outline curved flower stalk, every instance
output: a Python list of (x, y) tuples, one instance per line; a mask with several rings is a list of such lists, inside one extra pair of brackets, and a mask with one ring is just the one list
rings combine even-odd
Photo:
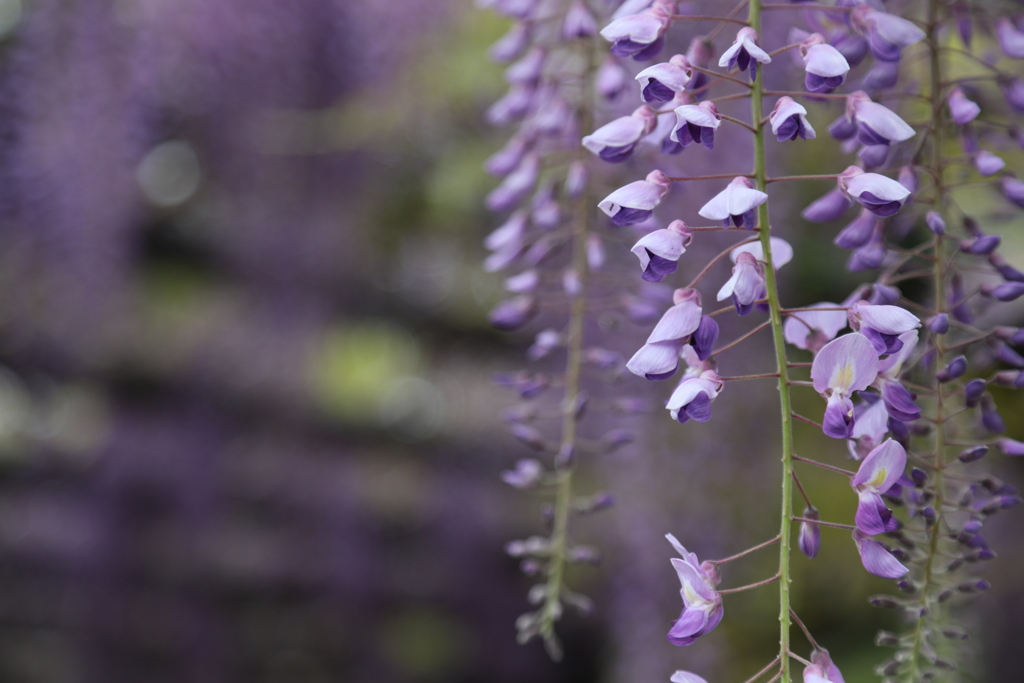
[[(997, 35), (1008, 58), (1020, 58), (1019, 29), (997, 10), (937, 0), (910, 1), (898, 17), (868, 0), (785, 4), (752, 0), (741, 4), (707, 35), (681, 34), (692, 50), (638, 74), (641, 102), (669, 102), (651, 136), (654, 146), (624, 142), (636, 159), (653, 150), (669, 155), (699, 141), (715, 159), (714, 141), (727, 134), (751, 135), (754, 153), (750, 172), (672, 177), (669, 163), (651, 162), (649, 175), (612, 192), (599, 206), (615, 224), (638, 226), (672, 218), (670, 229), (652, 229), (633, 246), (645, 281), (671, 281), (692, 256), (691, 241), (742, 228), (755, 236), (728, 246), (676, 291), (676, 298), (638, 311), (653, 332), (627, 365), (636, 376), (664, 380), (686, 365), (681, 381), (667, 402), (671, 418), (691, 430), (713, 425), (712, 401), (730, 401), (729, 381), (769, 379), (779, 384), (782, 454), (780, 530), (776, 537), (725, 560), (701, 564), (676, 542), (683, 559), (673, 561), (682, 584), (684, 608), (669, 637), (675, 644), (690, 645), (721, 619), (721, 595), (779, 582), (780, 655), (752, 679), (793, 680), (790, 626), (797, 623), (815, 648), (803, 672), (805, 681), (842, 681), (842, 674), (791, 608), (790, 554), (795, 544), (810, 558), (828, 552), (820, 527), (846, 529), (868, 573), (899, 581), (900, 597), (877, 596), (872, 604), (900, 610), (913, 626), (910, 634), (879, 639), (902, 650), (878, 671), (893, 680), (936, 680), (956, 667), (953, 648), (939, 639), (949, 628), (948, 600), (984, 589), (968, 570), (996, 555), (980, 534), (985, 518), (1022, 501), (1015, 489), (971, 469), (993, 448), (1014, 455), (1024, 447), (1000, 435), (1006, 428), (988, 386), (1023, 386), (1020, 332), (980, 327), (999, 305), (1024, 296), (1024, 275), (999, 253), (1000, 239), (982, 229), (986, 221), (965, 215), (955, 198), (960, 188), (985, 186), (1002, 193), (1010, 204), (1024, 207), (1024, 185), (988, 147), (1014, 127), (991, 119), (994, 97), (1005, 95), (1009, 106), (1024, 109), (1024, 79), (998, 63), (984, 62), (985, 73), (956, 84), (945, 65), (954, 55), (941, 38), (954, 28), (963, 36), (979, 21)], [(860, 215), (835, 235), (836, 245), (853, 251), (847, 268), (875, 281), (859, 286), (843, 303), (782, 307), (776, 272), (785, 261), (803, 256), (779, 238), (794, 216), (773, 226), (769, 214), (773, 183), (833, 180), (836, 187), (803, 211), (807, 220), (830, 224), (859, 203)], [(673, 13), (667, 3), (626, 2), (604, 31), (616, 54), (648, 59), (672, 33), (696, 27), (706, 18)], [(828, 130), (859, 163), (836, 163), (816, 175), (769, 177), (767, 160), (775, 145), (818, 144), (807, 109), (829, 107), (833, 99), (842, 102), (844, 112)], [(795, 486), (797, 465), (819, 466), (848, 476), (858, 499), (848, 524), (822, 520), (807, 489)], [(775, 576), (739, 589), (718, 589), (717, 566), (777, 542), (780, 564)], [(721, 355), (770, 328), (776, 368), (761, 375), (720, 375)], [(794, 454), (795, 424), (807, 423), (848, 444), (835, 450), (861, 461), (856, 473)], [(692, 217), (663, 216), (662, 203), (673, 183), (685, 183), (698, 215), (717, 225), (699, 226)], [(773, 9), (808, 22), (786, 45), (763, 32), (763, 14)], [(735, 341), (718, 346), (716, 314), (768, 317)], [(771, 93), (764, 85), (764, 71), (785, 70), (777, 54), (798, 49), (792, 88)], [(794, 413), (791, 392), (809, 386), (826, 398), (821, 422)], [(886, 93), (910, 75), (910, 56), (929, 63), (921, 97), (910, 87)], [(931, 116), (922, 123), (900, 106), (924, 98)], [(813, 363), (790, 364), (785, 342), (813, 354)], [(734, 305), (708, 313), (700, 303), (712, 291)], [(733, 271), (706, 286), (724, 257), (732, 256)], [(732, 180), (721, 192), (700, 194), (704, 181)], [(738, 119), (728, 101), (749, 100), (749, 114)], [(793, 511), (796, 489), (806, 503), (803, 517)], [(719, 72), (708, 68), (719, 35)], [(957, 133), (964, 155), (946, 154)], [(701, 678), (681, 670), (672, 679), (687, 682)], [(790, 378), (810, 365), (810, 381)], [(733, 21), (743, 24), (731, 37), (724, 32)], [(914, 279), (928, 286), (901, 287)]]

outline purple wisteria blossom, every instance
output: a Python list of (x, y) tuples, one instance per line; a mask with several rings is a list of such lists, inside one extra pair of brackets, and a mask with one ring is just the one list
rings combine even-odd
[(861, 167), (851, 166), (838, 176), (837, 183), (840, 190), (849, 197), (856, 201), (876, 215), (882, 217), (891, 216), (898, 212), (910, 195), (910, 191), (900, 183), (887, 177), (878, 174), (865, 172)]
[(569, 40), (576, 38), (586, 38), (595, 35), (598, 30), (597, 21), (593, 14), (582, 0), (576, 0), (571, 5), (564, 18), (562, 25), (562, 35), (564, 39)]
[(873, 394), (862, 393), (861, 397), (866, 401), (855, 408), (853, 428), (848, 442), (849, 455), (856, 460), (861, 460), (883, 441), (888, 432), (889, 413), (885, 403)]
[(667, 276), (677, 270), (679, 257), (686, 251), (686, 247), (692, 239), (692, 233), (681, 220), (675, 220), (666, 228), (653, 231), (640, 239), (631, 250), (639, 258), (642, 270), (642, 278), (649, 282), (659, 282)]
[(846, 140), (856, 135), (859, 142), (867, 146), (886, 146), (907, 140), (915, 135), (915, 130), (900, 117), (885, 106), (875, 102), (863, 91), (856, 91), (848, 96), (844, 115), (830, 126), (830, 133), (837, 139)]
[(962, 89), (958, 87), (953, 89), (948, 96), (948, 102), (951, 116), (956, 124), (962, 126), (968, 124), (980, 115), (981, 109), (979, 105), (967, 98)]
[(837, 666), (833, 663), (828, 652), (825, 650), (818, 649), (813, 652), (811, 658), (811, 664), (805, 667), (803, 673), (804, 683), (846, 683)]
[(684, 423), (692, 419), (698, 422), (707, 422), (711, 416), (711, 404), (721, 391), (724, 383), (715, 371), (713, 362), (699, 358), (695, 347), (683, 346), (682, 356), (688, 366), (680, 383), (674, 391), (666, 405), (673, 420)]
[(834, 438), (848, 438), (852, 435), (853, 415), (852, 392), (865, 390), (875, 380), (878, 370), (878, 355), (870, 341), (862, 334), (855, 333), (842, 336), (826, 344), (814, 358), (811, 371), (811, 377), (815, 390), (828, 399), (823, 424), (823, 433)]
[(628, 159), (641, 139), (653, 131), (657, 120), (657, 114), (647, 105), (641, 105), (631, 115), (618, 118), (599, 128), (593, 133), (582, 138), (582, 145), (605, 161), (616, 163), (622, 162)]
[(1001, 48), (1008, 57), (1015, 58), (1024, 58), (1024, 34), (1009, 17), (1001, 17), (996, 24), (996, 33)]
[(666, 311), (652, 331), (643, 347), (635, 353), (625, 367), (635, 374), (653, 380), (666, 379), (674, 374), (678, 368), (679, 356), (684, 344), (700, 329), (703, 318), (700, 293), (694, 289), (677, 289), (673, 295), (674, 305)]
[(813, 202), (802, 211), (802, 217), (811, 222), (828, 222), (839, 219), (848, 209), (853, 202), (841, 189), (837, 188), (832, 190)]
[(895, 579), (906, 575), (910, 570), (899, 562), (885, 546), (878, 542), (873, 540), (869, 536), (859, 529), (854, 529), (852, 535), (858, 549), (864, 568), (870, 573), (883, 578)]
[(640, 83), (642, 100), (647, 103), (658, 101), (671, 101), (677, 93), (682, 92), (691, 80), (693, 73), (692, 67), (686, 56), (676, 54), (667, 62), (656, 64), (643, 70), (634, 77)]
[[(837, 334), (847, 326), (848, 322), (847, 312), (843, 310), (825, 310), (817, 311), (811, 310), (794, 313), (790, 313), (785, 321), (783, 330), (786, 341), (799, 348), (816, 352), (835, 338)], [(828, 302), (822, 302), (813, 305), (808, 308), (840, 308), (839, 304)]]
[[(776, 270), (787, 264), (792, 260), (794, 253), (793, 249), (789, 242), (781, 238), (775, 237), (770, 237), (770, 246), (773, 258), (773, 262)], [(740, 254), (745, 252), (750, 254), (759, 261), (764, 261), (764, 255), (763, 248), (759, 240), (738, 246), (730, 251), (729, 255), (731, 261), (735, 264)]]
[(767, 201), (769, 195), (753, 188), (753, 184), (748, 178), (740, 176), (736, 178), (722, 191), (704, 205), (698, 212), (700, 216), (713, 220), (721, 221), (726, 228), (731, 223), (737, 227), (754, 228), (757, 223), (756, 208)]
[(773, 133), (779, 142), (794, 140), (798, 137), (805, 140), (816, 138), (816, 133), (814, 129), (806, 119), (807, 109), (787, 96), (783, 96), (777, 101), (769, 118)]
[[(820, 551), (821, 538), (820, 529), (820, 525), (808, 522), (801, 522), (799, 530), (798, 541), (798, 545), (802, 553), (810, 559), (814, 559)], [(813, 507), (809, 507), (804, 510), (802, 517), (809, 520), (819, 520), (820, 516), (818, 510)]]
[(742, 252), (737, 255), (731, 278), (722, 287), (717, 294), (717, 300), (721, 301), (731, 297), (735, 306), (737, 313), (742, 316), (747, 315), (752, 309), (754, 302), (764, 299), (767, 295), (766, 290), (764, 264), (758, 261), (756, 257), (749, 252)]
[(925, 33), (913, 23), (901, 17), (879, 11), (866, 4), (858, 5), (852, 14), (851, 21), (854, 26), (867, 34), (868, 46), (876, 59), (886, 62), (899, 62), (901, 54), (901, 49), (925, 39)]
[(889, 305), (873, 305), (863, 300), (852, 305), (848, 313), (851, 329), (859, 332), (869, 340), (879, 355), (897, 353), (903, 346), (900, 335), (920, 327), (920, 319), (901, 307)]
[(655, 170), (648, 174), (645, 180), (636, 181), (614, 191), (599, 203), (599, 207), (616, 225), (625, 226), (640, 223), (651, 217), (654, 209), (667, 195), (671, 181), (661, 170)]
[(841, 52), (827, 43), (824, 37), (819, 33), (814, 33), (802, 42), (799, 49), (805, 64), (805, 87), (809, 92), (824, 93), (830, 92), (841, 85), (850, 69), (850, 65)]
[(758, 63), (768, 64), (773, 60), (758, 44), (759, 37), (756, 30), (750, 27), (744, 27), (739, 30), (733, 44), (722, 55), (719, 61), (719, 67), (731, 69), (738, 68), (741, 72), (749, 71), (751, 81), (755, 80)]
[(687, 104), (675, 108), (676, 122), (670, 134), (670, 138), (684, 148), (694, 143), (698, 142), (711, 151), (714, 146), (714, 136), (722, 120), (717, 108), (713, 102), (702, 102), (697, 105)]
[(975, 155), (974, 160), (975, 167), (981, 176), (987, 177), (995, 174), (1004, 168), (1006, 164), (1004, 160), (987, 150), (981, 150)]
[(856, 474), (851, 480), (851, 485), (858, 495), (859, 501), (855, 519), (857, 528), (870, 535), (879, 534), (897, 529), (899, 524), (882, 500), (881, 495), (886, 493), (897, 481), (903, 473), (906, 466), (906, 453), (902, 445), (892, 439), (888, 439), (871, 451), (861, 464)]
[(661, 50), (664, 40), (664, 34), (671, 22), (671, 16), (674, 6), (673, 0), (656, 0), (652, 6), (638, 13), (617, 18), (600, 31), (601, 36), (612, 43), (611, 52), (617, 57), (632, 57), (639, 62), (651, 59)]
[(697, 675), (687, 671), (682, 670), (678, 670), (670, 677), (670, 683), (708, 683), (705, 679)]
[(874, 384), (879, 390), (888, 413), (893, 419), (903, 422), (910, 422), (920, 418), (921, 414), (920, 408), (916, 405), (914, 397), (900, 382), (899, 377), (903, 365), (918, 343), (918, 334), (916, 330), (911, 330), (902, 334), (897, 338), (901, 348), (879, 361), (879, 373)]
[(683, 610), (668, 634), (669, 641), (676, 645), (684, 646), (694, 643), (701, 635), (711, 632), (720, 622), (724, 613), (721, 595), (715, 589), (719, 581), (717, 569), (709, 562), (701, 564), (695, 554), (688, 552), (671, 533), (665, 536), (682, 558), (672, 558), (671, 562), (676, 571), (682, 587), (680, 592), (683, 603)]

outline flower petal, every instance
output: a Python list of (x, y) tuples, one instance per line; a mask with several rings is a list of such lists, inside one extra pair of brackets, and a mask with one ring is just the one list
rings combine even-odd
[(851, 480), (851, 486), (864, 490), (882, 494), (888, 491), (903, 473), (906, 466), (907, 457), (904, 448), (896, 441), (890, 438), (871, 451), (861, 464), (856, 474)]
[[(773, 259), (776, 270), (780, 268), (792, 260), (793, 254), (793, 248), (785, 239), (774, 237), (770, 237), (770, 242)], [(747, 252), (754, 256), (758, 261), (764, 261), (763, 248), (759, 241), (739, 246), (730, 252), (730, 259), (735, 264), (740, 253)]]
[(900, 335), (921, 326), (919, 318), (899, 306), (887, 305), (875, 305), (858, 302), (851, 307), (850, 318), (859, 322), (861, 327), (867, 327), (888, 335)]
[(863, 566), (870, 573), (883, 578), (895, 579), (906, 575), (910, 571), (904, 566), (888, 551), (879, 543), (872, 540), (858, 529), (853, 532), (853, 537), (857, 545)]
[(683, 345), (681, 340), (671, 340), (663, 342), (648, 343), (641, 347), (625, 365), (634, 374), (652, 380), (666, 379), (675, 373), (679, 364), (679, 353)]
[(815, 389), (823, 394), (830, 389), (848, 395), (855, 391), (863, 390), (875, 380), (878, 370), (878, 355), (870, 341), (861, 334), (855, 333), (842, 336), (828, 343), (815, 357), (812, 365), (811, 376)]
[(822, 43), (809, 46), (804, 57), (807, 71), (825, 78), (842, 76), (849, 72), (850, 66), (845, 57), (835, 48), (827, 44)]
[(900, 117), (883, 105), (866, 99), (856, 100), (853, 108), (857, 121), (866, 125), (880, 137), (894, 143), (902, 142), (914, 136), (916, 131)]

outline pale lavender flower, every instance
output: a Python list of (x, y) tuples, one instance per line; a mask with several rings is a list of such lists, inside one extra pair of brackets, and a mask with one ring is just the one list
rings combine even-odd
[(539, 80), (547, 58), (547, 51), (539, 46), (534, 46), (521, 58), (507, 68), (504, 74), (505, 80), (511, 84), (528, 85), (534, 84)]
[(1024, 32), (1018, 29), (1013, 20), (1007, 17), (1001, 17), (996, 24), (996, 31), (998, 40), (1001, 48), (1006, 55), (1013, 58), (1024, 58)]
[(843, 140), (852, 136), (855, 129), (859, 141), (865, 145), (889, 145), (907, 140), (915, 135), (915, 130), (900, 117), (885, 106), (875, 102), (863, 91), (856, 91), (847, 97), (845, 120), (856, 126), (855, 128), (839, 126), (833, 131), (833, 136)]
[(669, 641), (676, 645), (689, 645), (696, 641), (700, 636), (713, 630), (720, 622), (724, 613), (721, 595), (715, 589), (718, 583), (717, 570), (708, 563), (698, 564), (698, 559), (696, 555), (687, 551), (672, 534), (665, 536), (683, 558), (672, 558), (671, 562), (676, 571), (682, 586), (680, 591), (683, 602), (683, 609), (679, 618), (673, 625), (668, 634)]
[(837, 188), (832, 190), (813, 202), (802, 211), (802, 217), (811, 222), (828, 222), (838, 219), (847, 211), (851, 204), (851, 199), (841, 190)]
[(977, 118), (981, 111), (980, 106), (971, 100), (967, 98), (962, 89), (958, 87), (952, 90), (949, 95), (948, 100), (951, 116), (956, 124), (963, 126)]
[(684, 346), (681, 354), (687, 365), (687, 369), (666, 405), (672, 419), (684, 424), (691, 419), (700, 422), (707, 422), (711, 416), (711, 404), (725, 385), (715, 371), (713, 363), (700, 357), (693, 346)]
[(882, 175), (864, 172), (860, 167), (851, 166), (838, 176), (837, 181), (840, 190), (876, 215), (882, 217), (894, 215), (903, 206), (911, 192), (898, 182)]
[(731, 278), (722, 287), (717, 294), (717, 300), (721, 301), (731, 297), (739, 315), (743, 316), (749, 313), (755, 302), (766, 297), (764, 264), (760, 262), (749, 252), (742, 252), (737, 255)]
[(709, 150), (713, 149), (715, 133), (721, 122), (721, 116), (713, 102), (702, 102), (698, 105), (689, 104), (680, 106), (675, 109), (676, 122), (670, 135), (671, 139), (677, 142), (684, 148), (698, 141)]
[(628, 82), (628, 74), (616, 58), (609, 55), (597, 70), (595, 78), (595, 88), (600, 95), (609, 100), (614, 99), (624, 90)]
[(537, 311), (537, 302), (534, 297), (527, 295), (521, 295), (502, 302), (489, 313), (489, 320), (495, 328), (504, 331), (509, 331), (517, 329), (526, 323)]
[(746, 177), (736, 177), (727, 187), (708, 202), (699, 210), (698, 214), (711, 220), (723, 221), (723, 225), (729, 226), (730, 221), (737, 227), (755, 228), (757, 221), (757, 217), (754, 209), (767, 201), (769, 195), (753, 188), (753, 183)]
[(946, 232), (946, 225), (944, 220), (940, 214), (933, 210), (929, 210), (926, 215), (926, 224), (931, 232), (937, 235), (944, 235)]
[[(777, 270), (791, 261), (795, 252), (789, 242), (781, 238), (775, 237), (770, 237), (770, 244), (773, 257), (774, 268)], [(741, 245), (731, 250), (729, 255), (731, 261), (735, 264), (740, 254), (745, 252), (750, 254), (757, 260), (763, 262), (764, 258), (763, 247), (759, 241), (756, 241)]]
[(873, 535), (896, 530), (899, 524), (882, 500), (881, 495), (886, 493), (901, 476), (906, 466), (906, 453), (902, 445), (892, 439), (888, 439), (871, 451), (861, 464), (851, 483), (852, 488), (858, 493), (859, 501), (855, 518), (856, 526), (865, 533)]
[(897, 353), (903, 346), (900, 335), (920, 327), (920, 319), (901, 307), (889, 305), (874, 305), (861, 300), (851, 307), (848, 315), (851, 329), (859, 332), (869, 340), (879, 355)]
[(501, 473), (501, 479), (506, 483), (515, 488), (526, 490), (534, 488), (543, 480), (544, 470), (543, 466), (537, 459), (522, 459), (517, 462), (514, 470), (506, 470)]
[(708, 683), (705, 679), (697, 675), (687, 671), (682, 670), (678, 670), (670, 677), (670, 683)]
[(825, 434), (834, 438), (850, 438), (853, 421), (853, 406), (851, 398), (853, 392), (865, 390), (875, 379), (878, 371), (878, 355), (869, 340), (858, 332), (842, 336), (826, 344), (815, 357), (811, 368), (811, 377), (815, 390), (828, 399), (822, 428)]
[(488, 123), (495, 126), (503, 126), (523, 116), (529, 109), (535, 94), (535, 87), (517, 84), (511, 87), (507, 93), (488, 108), (484, 115)]
[(1004, 176), (1001, 181), (1004, 194), (1011, 202), (1024, 209), (1024, 183), (1016, 178), (1011, 176)]
[(856, 460), (861, 460), (882, 442), (888, 432), (889, 413), (884, 401), (880, 400), (871, 394), (861, 393), (861, 398), (874, 398), (874, 402), (861, 404), (855, 408), (853, 429), (847, 443), (850, 456)]
[(1008, 438), (1003, 437), (996, 440), (996, 444), (997, 448), (1006, 455), (1011, 456), (1024, 456), (1024, 443)]
[[(847, 312), (839, 310), (829, 310), (825, 311), (805, 311), (789, 314), (784, 324), (783, 330), (786, 341), (799, 348), (817, 352), (826, 344), (835, 338), (837, 334), (847, 326)], [(828, 302), (814, 304), (809, 308), (838, 308), (839, 304)]]
[(1008, 79), (1000, 79), (999, 84), (1003, 93), (1005, 101), (1017, 112), (1024, 112), (1024, 79), (1018, 78), (1012, 78)]
[(562, 35), (564, 39), (569, 40), (576, 38), (584, 38), (596, 35), (598, 28), (597, 23), (593, 14), (581, 0), (575, 0), (566, 13), (562, 26)]
[(873, 540), (866, 534), (859, 529), (855, 529), (852, 534), (860, 555), (863, 566), (870, 573), (883, 578), (895, 579), (906, 575), (910, 571), (903, 565), (880, 543)]
[(593, 133), (582, 138), (582, 145), (605, 161), (616, 163), (625, 161), (630, 156), (641, 139), (653, 131), (658, 116), (648, 105), (641, 105), (631, 115), (618, 118), (599, 128)]
[(901, 49), (925, 39), (925, 33), (913, 23), (901, 17), (879, 11), (867, 5), (859, 5), (852, 15), (853, 25), (867, 32), (868, 44), (873, 55), (879, 60), (887, 62), (899, 62)]
[(1004, 160), (987, 150), (982, 150), (974, 156), (974, 164), (980, 175), (987, 177), (993, 175), (1003, 169), (1006, 165)]
[(850, 65), (842, 53), (832, 46), (826, 43), (825, 38), (819, 33), (814, 33), (802, 42), (799, 50), (805, 64), (805, 87), (810, 92), (830, 92), (841, 85), (850, 69)]
[(589, 174), (586, 164), (578, 160), (571, 163), (565, 177), (564, 189), (566, 196), (572, 199), (576, 199), (580, 197), (588, 184)]
[(626, 366), (634, 374), (653, 380), (666, 379), (676, 372), (682, 347), (700, 327), (702, 321), (701, 296), (696, 289), (677, 289), (673, 295), (673, 306), (666, 311), (652, 331), (643, 347), (635, 353)]
[(614, 191), (599, 203), (599, 207), (617, 225), (624, 226), (640, 223), (653, 216), (653, 211), (668, 193), (671, 181), (661, 170), (653, 170), (644, 180), (636, 181)]
[(731, 69), (737, 66), (741, 72), (748, 70), (752, 81), (756, 76), (758, 63), (768, 64), (772, 61), (770, 56), (757, 44), (759, 37), (757, 31), (749, 26), (739, 29), (733, 44), (722, 55), (719, 61), (719, 67)]
[(805, 668), (803, 673), (804, 683), (845, 683), (844, 679), (838, 668), (832, 661), (829, 654), (826, 650), (817, 649), (812, 653), (811, 660), (811, 664)]
[(684, 55), (675, 55), (667, 62), (656, 64), (641, 71), (635, 78), (640, 84), (642, 101), (649, 103), (656, 101), (671, 101), (677, 93), (682, 92), (690, 81), (693, 73), (689, 60)]
[(638, 13), (621, 17), (614, 20), (600, 31), (601, 36), (612, 43), (611, 53), (619, 57), (632, 57), (638, 61), (650, 60), (661, 50), (664, 40), (663, 36), (671, 22), (670, 16), (673, 3), (668, 0), (655, 0), (653, 6)]
[(868, 209), (863, 209), (856, 219), (850, 223), (839, 232), (834, 240), (834, 244), (844, 249), (859, 249), (868, 244), (875, 233), (878, 220)]
[(894, 419), (904, 422), (909, 422), (920, 418), (920, 409), (916, 404), (913, 397), (900, 381), (899, 377), (903, 364), (913, 351), (918, 341), (918, 334), (916, 330), (911, 330), (902, 334), (897, 338), (901, 348), (879, 361), (879, 373), (874, 384), (879, 390), (889, 415)]
[(490, 174), (497, 177), (503, 177), (515, 169), (519, 164), (532, 143), (529, 137), (524, 135), (514, 135), (508, 143), (485, 161), (484, 168)]
[(788, 96), (783, 96), (777, 101), (769, 118), (773, 133), (779, 142), (795, 140), (798, 136), (802, 139), (814, 139), (816, 135), (815, 131), (806, 118), (807, 110), (801, 105)]
[(540, 282), (540, 275), (538, 271), (534, 269), (529, 269), (507, 278), (504, 283), (504, 289), (512, 293), (527, 293), (535, 290)]
[(516, 22), (509, 31), (493, 44), (489, 50), (489, 54), (492, 60), (503, 63), (512, 61), (522, 54), (529, 42), (530, 32), (528, 24), (521, 22)]
[[(691, 65), (705, 69), (710, 65), (714, 55), (713, 44), (702, 36), (697, 36), (692, 39), (685, 55)], [(708, 81), (708, 75), (701, 72), (695, 72), (692, 81), (687, 85), (690, 89), (695, 90), (703, 87)]]
[(649, 282), (659, 282), (667, 276), (677, 270), (679, 257), (686, 251), (686, 247), (692, 239), (692, 234), (681, 220), (674, 220), (666, 229), (656, 230), (642, 237), (631, 250), (639, 258), (642, 270), (642, 278)]
[(514, 171), (505, 177), (503, 181), (486, 196), (485, 204), (490, 211), (504, 211), (510, 209), (520, 202), (534, 186), (539, 176), (541, 164), (539, 157), (535, 154), (528, 153)]
[[(821, 538), (820, 531), (820, 525), (806, 522), (801, 522), (799, 531), (798, 544), (801, 552), (810, 559), (814, 559), (820, 551)], [(813, 507), (807, 507), (804, 511), (802, 515), (805, 519), (815, 520), (819, 520), (820, 516), (818, 510)]]

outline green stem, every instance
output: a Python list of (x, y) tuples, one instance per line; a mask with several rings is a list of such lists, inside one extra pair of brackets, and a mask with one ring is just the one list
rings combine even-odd
[[(928, 556), (925, 564), (920, 604), (922, 608), (915, 627), (913, 648), (906, 679), (910, 683), (920, 680), (920, 666), (923, 650), (927, 620), (935, 615), (929, 614), (933, 608), (931, 594), (935, 584), (935, 562), (939, 555), (940, 530), (944, 528), (944, 484), (945, 420), (942, 384), (933, 378), (933, 386), (936, 397), (935, 410), (936, 438), (933, 464), (935, 473), (935, 508), (937, 517), (928, 534)], [(945, 187), (943, 183), (942, 164), (944, 102), (942, 98), (942, 66), (938, 32), (940, 7), (939, 0), (930, 0), (929, 7), (927, 39), (930, 51), (930, 96), (933, 121), (931, 159), (932, 174), (935, 181), (934, 208), (941, 213)], [(934, 305), (937, 310), (944, 310), (946, 306), (942, 235), (935, 235), (932, 241)], [(936, 367), (943, 367), (945, 352), (943, 335), (933, 335), (936, 354)]]
[[(789, 387), (788, 368), (783, 330), (782, 307), (780, 303), (770, 240), (770, 225), (767, 201), (758, 208), (759, 236), (763, 251), (770, 318), (774, 342), (780, 401), (781, 425), (781, 459), (782, 465), (779, 566), (779, 603), (780, 639), (779, 646), (780, 678), (783, 683), (791, 683), (790, 640), (790, 590), (791, 578), (790, 567), (793, 491), (793, 453), (792, 404)], [(754, 140), (755, 162), (755, 182), (758, 190), (765, 192), (768, 184), (763, 103), (764, 98), (763, 69), (759, 68), (751, 90), (752, 121), (757, 125)], [(763, 0), (750, 0), (748, 22), (760, 35)]]

